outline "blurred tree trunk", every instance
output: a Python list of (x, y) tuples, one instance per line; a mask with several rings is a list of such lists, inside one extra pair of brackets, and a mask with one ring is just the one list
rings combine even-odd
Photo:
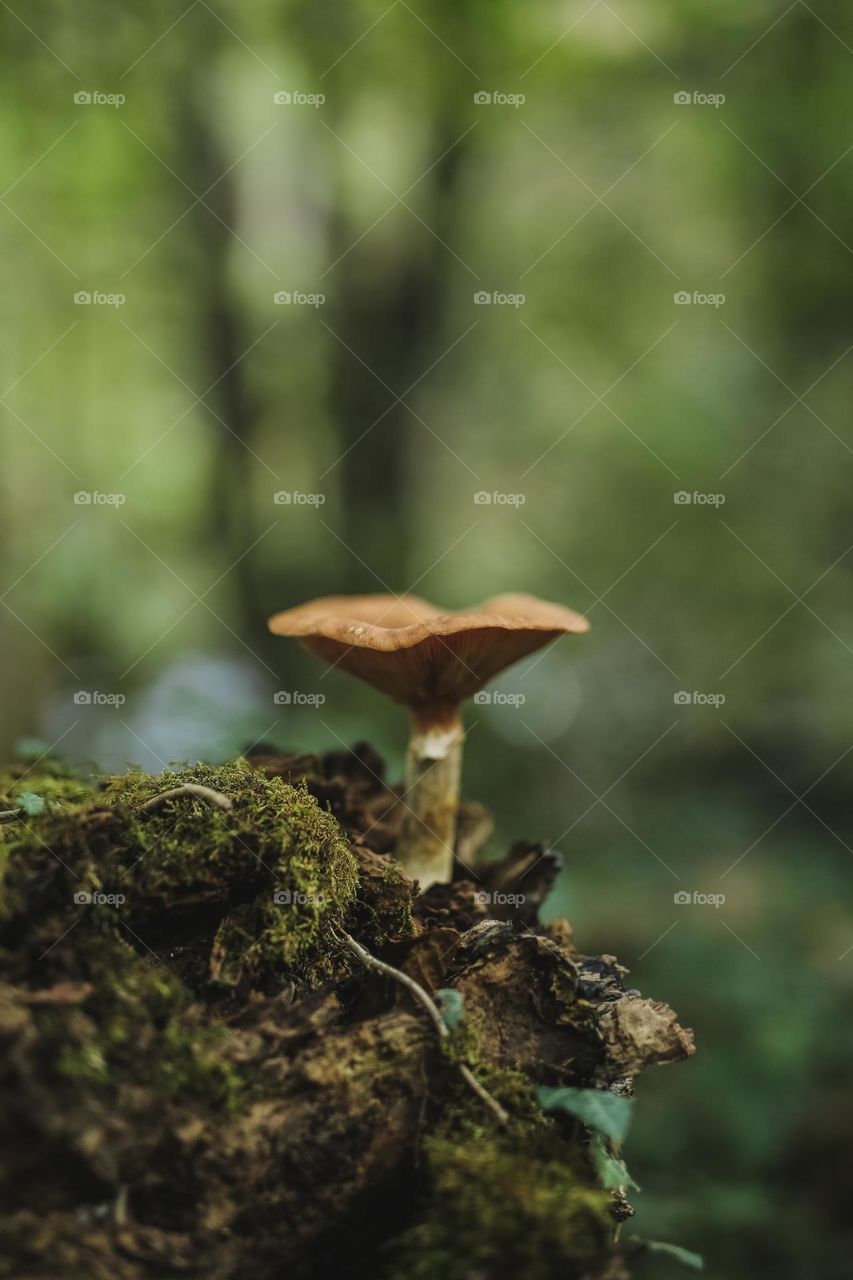
[[(785, 361), (780, 371), (802, 370), (803, 387), (823, 372), (849, 341), (853, 318), (847, 272), (838, 270), (838, 264), (848, 265), (847, 251), (831, 231), (849, 242), (849, 228), (837, 213), (849, 205), (849, 189), (843, 166), (835, 167), (841, 150), (829, 153), (819, 145), (831, 105), (831, 86), (826, 83), (827, 48), (835, 39), (808, 8), (797, 6), (780, 28), (778, 45), (772, 51), (776, 71), (799, 105), (781, 129), (775, 110), (759, 117), (759, 142), (753, 145), (773, 174), (765, 174), (769, 199), (767, 203), (768, 223), (781, 219), (769, 234), (772, 269), (767, 273), (766, 290), (776, 317)], [(823, 19), (836, 30), (844, 29), (845, 8), (831, 0), (823, 9)], [(827, 199), (833, 183), (844, 183), (835, 200)], [(813, 207), (829, 226), (823, 226), (805, 205)], [(797, 196), (804, 196), (805, 203), (794, 206)], [(810, 253), (802, 253), (804, 243), (811, 246)], [(800, 388), (797, 377), (790, 384)]]
[[(253, 517), (253, 469), (258, 465), (254, 453), (260, 408), (251, 387), (243, 357), (256, 335), (246, 331), (229, 277), (233, 229), (237, 221), (236, 181), (228, 170), (229, 161), (222, 153), (211, 112), (191, 95), (182, 95), (178, 108), (180, 123), (176, 133), (183, 143), (181, 175), (197, 196), (206, 193), (188, 216), (189, 232), (203, 260), (195, 282), (198, 317), (196, 346), (202, 385), (197, 390), (211, 389), (201, 402), (209, 411), (214, 444), (204, 541), (219, 550), (218, 562), (223, 573), (243, 555), (239, 571), (228, 578), (243, 619), (242, 632), (255, 634), (264, 612), (252, 553), (245, 554), (262, 531)], [(270, 494), (275, 486), (270, 476)]]
[[(364, 559), (368, 568), (354, 564), (353, 570), (364, 589), (377, 590), (377, 573), (393, 589), (402, 592), (424, 567), (413, 556), (416, 532), (410, 512), (413, 441), (429, 431), (397, 396), (403, 396), (417, 412), (418, 387), (414, 388), (411, 399), (404, 393), (423, 376), (451, 342), (444, 325), (447, 296), (457, 263), (441, 241), (452, 245), (459, 175), (465, 146), (456, 144), (460, 130), (447, 120), (436, 125), (427, 163), (443, 156), (411, 197), (420, 216), (435, 235), (420, 229), (407, 212), (389, 214), (412, 219), (412, 246), (392, 265), (382, 261), (382, 273), (377, 270), (376, 242), (369, 233), (357, 247), (352, 247), (361, 233), (339, 201), (331, 226), (329, 262), (340, 260), (330, 276), (335, 304), (329, 316), (336, 335), (330, 345), (330, 403), (340, 442), (339, 483), (342, 507), (339, 535)], [(428, 424), (441, 436), (441, 424)]]
[[(442, 35), (436, 40), (404, 6), (387, 19), (400, 27), (401, 57), (412, 61), (414, 83), (420, 85), (419, 117), (432, 123), (425, 143), (414, 137), (413, 178), (420, 178), (406, 195), (407, 180), (371, 179), (345, 147), (360, 153), (350, 129), (374, 80), (379, 93), (387, 82), (371, 35), (362, 43), (366, 23), (355, 11), (345, 15), (328, 0), (297, 0), (292, 16), (302, 33), (302, 51), (315, 88), (327, 94), (322, 119), (332, 132), (326, 133), (326, 162), (336, 181), (328, 232), (327, 273), (318, 286), (329, 298), (324, 318), (337, 337), (328, 336), (329, 405), (339, 444), (330, 478), (340, 496), (340, 517), (330, 523), (353, 552), (346, 564), (347, 579), (355, 589), (404, 591), (428, 566), (417, 553), (418, 528), (412, 511), (415, 493), (423, 490), (423, 479), (413, 475), (421, 449), (445, 451), (399, 397), (418, 411), (423, 385), (416, 385), (460, 335), (447, 327), (449, 293), (463, 267), (458, 240), (460, 183), (470, 151), (465, 125), (476, 80), (462, 68), (483, 58), (502, 30), (501, 5), (490, 11), (485, 31), (478, 0), (435, 0), (428, 19)], [(351, 168), (362, 172), (366, 183), (388, 181), (387, 206), (401, 194), (418, 218), (401, 204), (369, 231), (372, 216), (353, 212), (346, 177)], [(405, 219), (405, 236), (388, 236), (395, 219)], [(444, 425), (422, 414), (431, 429), (444, 439)], [(387, 97), (388, 121), (395, 121), (395, 99)]]

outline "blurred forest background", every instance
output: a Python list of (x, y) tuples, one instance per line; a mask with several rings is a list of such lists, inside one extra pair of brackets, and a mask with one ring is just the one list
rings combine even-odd
[(853, 475), (853, 11), (839, 0), (633, 0), (478, 0), (303, 2), (32, 0), (2, 7), (2, 263), (0, 688), (4, 753), (51, 750), (108, 769), (230, 754), (258, 741), (325, 750), (368, 736), (398, 773), (406, 734), (403, 711), (265, 632), (268, 614), (322, 593), (411, 590), (453, 608), (508, 590), (527, 590), (586, 611), (594, 627), (505, 675), (496, 689), (512, 697), (470, 707), (465, 789), (496, 812), (495, 853), (516, 837), (540, 838), (563, 851), (566, 867), (554, 910), (569, 914), (582, 948), (617, 952), (645, 993), (670, 1001), (697, 1036), (698, 1056), (643, 1083), (627, 1161), (639, 1184), (637, 1231), (703, 1252), (711, 1278), (848, 1276), (853, 1008), (850, 488)]

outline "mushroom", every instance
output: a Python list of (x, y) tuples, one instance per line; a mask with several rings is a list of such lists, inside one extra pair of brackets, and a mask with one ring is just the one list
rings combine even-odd
[(409, 875), (418, 880), (422, 890), (434, 883), (449, 883), (452, 875), (461, 774), (462, 725), (459, 705), (508, 666), (566, 633), (584, 633), (590, 628), (587, 619), (568, 608), (524, 594), (504, 594), (467, 611), (447, 612), (416, 596), (373, 595), (324, 597), (272, 616), (267, 625), (273, 634), (297, 638), (309, 651), (355, 675), (411, 710), (411, 734), (407, 752), (403, 794), (404, 816), (396, 853)]

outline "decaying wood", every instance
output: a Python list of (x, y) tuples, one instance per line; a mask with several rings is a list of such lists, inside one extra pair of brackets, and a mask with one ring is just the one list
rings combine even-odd
[[(216, 877), (216, 861), (173, 889), (140, 881), (137, 899), (69, 918), (74, 894), (101, 886), (78, 876), (93, 857), (98, 868), (124, 829), (149, 831), (167, 791), (145, 804), (146, 822), (93, 801), (74, 820), (72, 846), (58, 857), (42, 836), (10, 859), (16, 877), (0, 920), (0, 1280), (274, 1280), (346, 1275), (348, 1280), (455, 1279), (512, 1280), (522, 1273), (513, 1236), (496, 1250), (493, 1223), (481, 1226), (474, 1208), (451, 1231), (452, 1260), (435, 1243), (443, 1222), (477, 1170), (486, 1207), (511, 1190), (527, 1241), (545, 1231), (535, 1280), (626, 1280), (625, 1256), (616, 1240), (616, 1221), (625, 1214), (618, 1196), (597, 1190), (583, 1131), (568, 1133), (536, 1108), (535, 1085), (568, 1085), (629, 1091), (636, 1072), (692, 1053), (692, 1038), (668, 1008), (625, 987), (626, 972), (613, 957), (582, 955), (565, 920), (541, 926), (538, 911), (559, 867), (555, 857), (533, 844), (515, 844), (506, 857), (418, 896), (389, 855), (399, 818), (396, 792), (382, 781), (382, 763), (364, 747), (325, 758), (265, 755), (253, 761), (259, 773), (304, 787), (340, 823), (358, 867), (358, 890), (339, 925), (301, 968), (225, 964), (226, 942), (257, 886)], [(579, 1254), (549, 1233), (564, 1206), (547, 1201), (548, 1182), (557, 1176), (590, 1180), (582, 1192), (603, 1203), (612, 1230), (604, 1241), (594, 1230)], [(450, 989), (459, 1000), (460, 1029), (451, 1033), (436, 1006), (436, 991)], [(214, 804), (216, 822), (233, 823), (240, 813)], [(204, 786), (184, 783), (172, 792), (199, 795)], [(530, 1179), (546, 1182), (525, 1200)], [(462, 1162), (448, 1174), (442, 1159)]]
[[(402, 971), (379, 960), (348, 935), (344, 935), (344, 942), (365, 965), (401, 984), (417, 999), (426, 1010), (440, 1040), (449, 1040), (450, 1032), (433, 1000), (419, 983)], [(506, 1111), (478, 1081), (465, 1062), (456, 1064), (466, 1084), (491, 1112), (499, 1124), (506, 1125), (509, 1118)]]

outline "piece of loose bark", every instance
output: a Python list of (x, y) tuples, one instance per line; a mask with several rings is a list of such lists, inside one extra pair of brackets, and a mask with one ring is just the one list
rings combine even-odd
[(680, 1026), (672, 1009), (662, 1002), (630, 996), (626, 996), (604, 1007), (597, 1022), (606, 1047), (607, 1074), (610, 1079), (622, 1075), (634, 1076), (649, 1065), (676, 1061), (690, 1056), (695, 1050), (692, 1030)]

